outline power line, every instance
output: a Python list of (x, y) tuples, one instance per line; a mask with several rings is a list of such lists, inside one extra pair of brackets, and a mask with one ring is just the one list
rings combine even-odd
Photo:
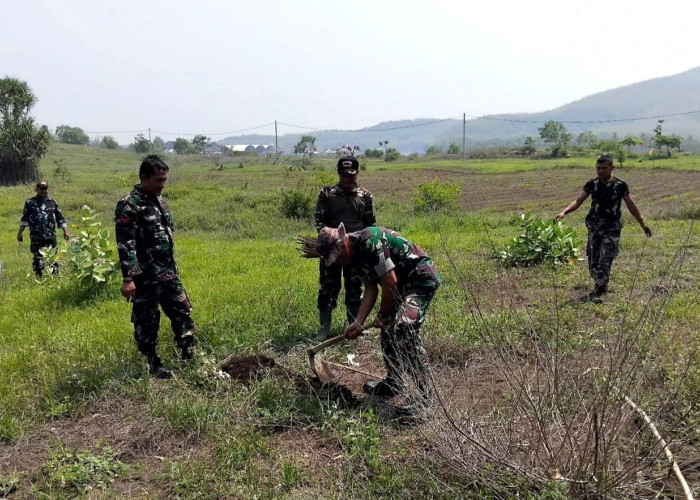
[[(435, 124), (467, 117), (477, 120), (482, 120), (502, 122), (536, 124), (543, 124), (551, 120), (527, 120), (503, 118), (486, 115), (479, 116), (467, 114), (426, 122), (392, 127), (378, 128), (346, 129), (331, 129), (298, 125), (281, 122), (277, 121), (278, 125), (307, 130), (340, 133), (370, 133), (405, 129), (429, 126)], [(555, 120), (565, 124), (613, 123), (660, 119), (698, 114), (700, 110), (693, 110), (684, 112), (638, 117), (598, 120), (571, 120), (567, 121)], [(151, 130), (155, 133), (177, 136), (189, 136), (204, 135), (208, 137), (231, 135), (273, 126), (276, 122), (271, 122), (262, 125), (224, 132), (202, 133), (188, 133)], [(111, 134), (144, 133), (149, 129), (138, 129), (140, 130), (116, 131), (86, 131), (87, 134)]]
[(372, 132), (378, 132), (395, 130), (413, 128), (432, 125), (434, 124), (443, 122), (460, 118), (458, 115), (454, 117), (440, 119), (428, 122), (415, 124), (392, 127), (381, 128), (345, 129), (326, 129), (314, 127), (309, 127), (278, 122), (278, 124), (296, 128), (311, 130), (333, 132), (351, 133)]
[(205, 133), (189, 133), (173, 132), (154, 130), (152, 131), (158, 133), (171, 135), (184, 136), (189, 136), (204, 135), (210, 137), (220, 135), (227, 135), (259, 129), (275, 125), (273, 122), (262, 125), (227, 132)]

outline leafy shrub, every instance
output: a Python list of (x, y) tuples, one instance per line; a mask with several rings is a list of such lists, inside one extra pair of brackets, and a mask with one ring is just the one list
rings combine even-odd
[(70, 451), (61, 446), (51, 452), (51, 456), (44, 465), (42, 469), (49, 486), (83, 494), (89, 489), (94, 487), (104, 489), (113, 482), (115, 477), (126, 468), (117, 458), (118, 454), (108, 446), (101, 449), (99, 456), (86, 450)]
[(520, 235), (514, 238), (506, 248), (500, 252), (500, 259), (506, 264), (512, 266), (527, 266), (545, 263), (564, 264), (572, 264), (580, 255), (579, 247), (582, 243), (576, 236), (575, 231), (570, 227), (565, 226), (560, 222), (555, 222), (551, 220), (536, 219), (529, 214), (520, 214), (522, 231)]
[(447, 181), (441, 182), (437, 177), (434, 181), (426, 183), (419, 184), (414, 192), (414, 211), (421, 213), (433, 212), (456, 207), (456, 200), (461, 191), (461, 185)]
[(388, 148), (384, 156), (384, 160), (387, 162), (391, 162), (395, 161), (399, 159), (401, 155), (399, 151), (394, 148)]
[(380, 149), (376, 149), (368, 148), (370, 149), (365, 149), (364, 154), (366, 157), (371, 158), (380, 158), (384, 155), (384, 151)]
[(102, 223), (96, 219), (97, 213), (88, 206), (84, 204), (80, 221), (76, 226), (76, 235), (71, 239), (69, 248), (58, 247), (42, 249), (41, 251), (48, 268), (54, 265), (62, 265), (63, 261), (67, 259), (67, 268), (69, 275), (75, 279), (81, 287), (100, 286), (107, 282), (119, 269), (116, 249), (111, 244), (110, 230), (102, 227)]
[(314, 196), (306, 189), (297, 188), (289, 190), (282, 191), (281, 212), (286, 218), (293, 219), (307, 219), (311, 217), (314, 209)]

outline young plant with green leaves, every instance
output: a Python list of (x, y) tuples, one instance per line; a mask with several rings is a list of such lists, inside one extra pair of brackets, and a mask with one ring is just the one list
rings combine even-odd
[(551, 220), (535, 219), (531, 214), (520, 214), (522, 232), (510, 242), (504, 250), (500, 251), (500, 258), (504, 264), (511, 266), (529, 266), (547, 263), (560, 264), (573, 264), (580, 254), (580, 247), (582, 243), (577, 237), (573, 228), (564, 225), (560, 222), (555, 222)]
[(52, 267), (56, 265), (68, 270), (69, 274), (81, 287), (94, 286), (100, 286), (108, 282), (113, 275), (118, 271), (119, 266), (116, 251), (113, 245), (110, 231), (102, 227), (102, 223), (97, 219), (98, 213), (85, 204), (81, 209), (80, 221), (76, 227), (76, 236), (70, 240), (70, 247), (46, 248), (42, 249), (41, 253), (48, 267)]

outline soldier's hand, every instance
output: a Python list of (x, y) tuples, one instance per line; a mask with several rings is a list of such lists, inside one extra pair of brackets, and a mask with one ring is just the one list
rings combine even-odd
[(652, 236), (652, 232), (648, 226), (645, 225), (642, 227), (644, 232), (647, 237), (651, 237)]
[(390, 322), (388, 318), (381, 318), (377, 315), (372, 323), (371, 327), (374, 328), (382, 329), (387, 327), (388, 326)]
[(17, 236), (17, 241), (19, 242), (23, 242), (23, 235), (19, 234)]
[(135, 295), (136, 287), (133, 281), (126, 281), (122, 283), (121, 292), (122, 296), (128, 301), (126, 302), (131, 302)]
[(355, 321), (345, 329), (344, 334), (348, 339), (355, 339), (360, 336), (363, 332), (363, 328), (361, 324)]
[(68, 231), (64, 231), (64, 238), (65, 240), (69, 240), (70, 236), (70, 235)]
[(560, 212), (562, 213), (558, 213), (554, 218), (555, 223), (556, 222), (560, 220), (565, 217), (566, 213), (565, 215), (564, 212)]

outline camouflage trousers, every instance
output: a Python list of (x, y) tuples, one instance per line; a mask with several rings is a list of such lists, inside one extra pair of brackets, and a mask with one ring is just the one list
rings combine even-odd
[(180, 278), (175, 279), (156, 283), (143, 284), (135, 280), (136, 292), (133, 301), (131, 320), (134, 325), (134, 336), (139, 351), (146, 355), (153, 352), (158, 343), (158, 334), (160, 323), (160, 316), (159, 305), (170, 320), (176, 344), (179, 348), (184, 349), (194, 344), (195, 340), (194, 332), (195, 326), (191, 316), (192, 307)]
[(586, 248), (589, 272), (594, 281), (596, 288), (606, 289), (610, 278), (610, 273), (613, 261), (618, 254), (619, 250), (621, 230), (621, 226), (606, 227), (602, 226), (589, 225), (588, 239)]
[(391, 312), (393, 320), (389, 327), (381, 329), (381, 343), (387, 375), (387, 381), (398, 389), (403, 388), (403, 374), (407, 374), (415, 388), (424, 399), (429, 400), (431, 392), (428, 377), (430, 369), (426, 353), (420, 337), (420, 328), (424, 321), (426, 313), (437, 289), (437, 287), (431, 287), (409, 288), (401, 293), (401, 298)]
[(349, 323), (353, 322), (360, 307), (362, 292), (362, 282), (360, 277), (352, 266), (345, 266), (336, 264), (326, 267), (322, 259), (319, 264), (319, 287), (317, 303), (319, 311), (331, 311), (337, 307), (337, 298), (340, 292), (341, 286), (341, 274), (344, 279), (346, 315)]
[[(37, 277), (41, 277), (45, 267), (43, 259), (40, 252), (41, 248), (50, 247), (55, 248), (57, 245), (57, 241), (55, 237), (53, 238), (32, 238), (30, 244), (30, 250), (33, 255), (32, 269)], [(56, 274), (58, 271), (58, 265), (57, 263), (53, 265), (51, 270), (52, 274)]]

